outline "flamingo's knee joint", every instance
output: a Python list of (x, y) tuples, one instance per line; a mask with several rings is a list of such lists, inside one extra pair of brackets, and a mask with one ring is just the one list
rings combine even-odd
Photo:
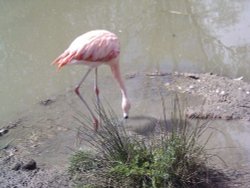
[(100, 92), (98, 87), (95, 87), (94, 90), (96, 95), (97, 95), (98, 97)]
[(75, 91), (75, 93), (79, 96), (80, 95), (79, 88), (80, 87), (76, 87), (74, 91)]

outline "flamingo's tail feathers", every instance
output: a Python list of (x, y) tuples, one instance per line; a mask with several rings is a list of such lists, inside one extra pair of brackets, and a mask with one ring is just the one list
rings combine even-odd
[(55, 65), (57, 65), (57, 69), (59, 70), (64, 66), (70, 62), (71, 62), (71, 61), (74, 57), (76, 53), (77, 52), (71, 53), (70, 53), (66, 51), (63, 53), (58, 57), (50, 64)]

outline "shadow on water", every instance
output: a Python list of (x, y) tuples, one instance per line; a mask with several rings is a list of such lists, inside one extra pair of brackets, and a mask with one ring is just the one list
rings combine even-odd
[(170, 128), (170, 122), (164, 122), (156, 118), (148, 116), (132, 116), (127, 120), (126, 121), (125, 126), (127, 129), (136, 133), (139, 135), (144, 136), (150, 136), (159, 131), (160, 128), (162, 132), (163, 131), (168, 131)]

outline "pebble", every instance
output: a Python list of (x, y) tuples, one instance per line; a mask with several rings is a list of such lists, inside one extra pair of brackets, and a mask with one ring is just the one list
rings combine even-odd
[(233, 79), (236, 81), (243, 80), (243, 76), (242, 76), (238, 78)]
[(2, 136), (7, 133), (9, 132), (9, 130), (4, 128), (0, 129), (0, 136)]
[(225, 91), (221, 91), (220, 94), (221, 95), (225, 95)]
[(18, 171), (21, 167), (23, 164), (22, 162), (17, 162), (11, 169), (15, 171)]
[(22, 165), (21, 169), (24, 170), (33, 170), (37, 168), (36, 163), (36, 161), (32, 159), (26, 163), (23, 165)]
[(170, 84), (171, 83), (167, 82), (166, 81), (165, 86), (169, 87), (167, 86), (170, 86)]
[(194, 87), (195, 86), (191, 85), (190, 84), (189, 89), (194, 89)]
[(55, 101), (51, 99), (48, 99), (40, 101), (40, 104), (46, 106), (51, 104), (55, 102)]
[(129, 73), (125, 75), (126, 80), (127, 79), (131, 79), (136, 77), (137, 75), (137, 73)]

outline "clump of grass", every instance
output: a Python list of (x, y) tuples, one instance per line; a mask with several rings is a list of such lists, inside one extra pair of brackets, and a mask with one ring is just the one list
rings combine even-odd
[(101, 107), (98, 112), (102, 121), (102, 130), (96, 133), (85, 133), (89, 131), (87, 121), (77, 119), (85, 128), (81, 131), (79, 135), (83, 135), (93, 149), (92, 153), (84, 151), (78, 151), (71, 158), (69, 171), (75, 178), (81, 187), (150, 187), (155, 188), (164, 187), (168, 188), (179, 187), (201, 187), (209, 184), (208, 177), (208, 169), (206, 166), (209, 157), (206, 153), (204, 148), (206, 141), (202, 146), (197, 142), (199, 138), (204, 132), (206, 128), (205, 124), (193, 127), (189, 125), (181, 108), (178, 98), (175, 98), (174, 102), (172, 118), (172, 128), (170, 132), (163, 132), (159, 135), (155, 135), (149, 140), (142, 139), (136, 136), (129, 135), (122, 124), (110, 109), (108, 112)]

